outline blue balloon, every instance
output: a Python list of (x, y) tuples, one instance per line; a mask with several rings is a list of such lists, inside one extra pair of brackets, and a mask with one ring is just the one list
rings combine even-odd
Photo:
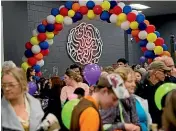
[(141, 46), (139, 47), (146, 47), (146, 46), (148, 42), (146, 39), (144, 40), (140, 40), (138, 44)]
[(130, 27), (127, 31), (126, 29), (126, 33), (128, 34), (131, 34), (132, 30)]
[(33, 79), (37, 81), (37, 83), (40, 79), (40, 77), (38, 76), (33, 76)]
[(45, 33), (46, 32), (46, 28), (43, 24), (39, 24), (41, 25), (38, 25), (37, 29), (39, 33)]
[(55, 8), (52, 8), (51, 13), (51, 15), (55, 16), (59, 14), (59, 9)]
[(103, 11), (100, 16), (100, 19), (104, 21), (107, 21), (108, 20), (110, 16), (109, 12), (105, 11)]
[(75, 15), (74, 15), (77, 20), (77, 21), (82, 20), (83, 16), (80, 12), (76, 12)]
[(40, 45), (40, 48), (44, 50), (49, 48), (49, 46), (48, 42), (44, 41), (45, 42), (40, 42), (39, 47)]
[(88, 1), (86, 5), (88, 9), (93, 9), (93, 8), (95, 5), (96, 4), (92, 1)]
[(33, 53), (30, 49), (27, 49), (24, 53), (24, 55), (28, 58), (33, 57), (34, 54)]
[(49, 24), (46, 26), (46, 30), (49, 32), (53, 32), (54, 30), (54, 24)]
[(110, 1), (110, 8), (113, 9), (117, 4), (117, 2), (115, 1)]
[(166, 44), (163, 44), (162, 46), (164, 51), (168, 51), (168, 48)]
[(158, 36), (156, 37), (160, 37), (160, 33), (157, 31), (153, 32)]
[(65, 3), (65, 7), (70, 10), (71, 8), (72, 10), (72, 6), (73, 2), (72, 1), (68, 1)]
[(127, 5), (123, 8), (123, 12), (126, 14), (130, 13), (132, 10), (131, 6)]
[(40, 66), (39, 65), (35, 65), (34, 67), (33, 65), (33, 70), (34, 68), (36, 73), (40, 72)]
[(141, 24), (140, 22), (138, 27), (140, 30), (144, 30), (148, 27), (147, 26), (143, 21)]
[(138, 23), (142, 23), (145, 19), (145, 15), (140, 13), (139, 13), (136, 18), (136, 20)]
[(78, 21), (75, 15), (72, 17), (73, 23), (76, 23)]
[(156, 57), (154, 51), (153, 51), (148, 50), (144, 52), (144, 56), (148, 59), (154, 59)]

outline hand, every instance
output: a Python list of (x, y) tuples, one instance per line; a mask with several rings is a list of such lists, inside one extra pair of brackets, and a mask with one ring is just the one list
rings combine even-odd
[(140, 127), (139, 126), (135, 126), (135, 127), (134, 131), (140, 131)]
[[(136, 130), (137, 129), (137, 126), (133, 124), (125, 124), (124, 126), (125, 126), (125, 129), (126, 131), (138, 131), (138, 130)], [(139, 131), (140, 131), (140, 130)]]

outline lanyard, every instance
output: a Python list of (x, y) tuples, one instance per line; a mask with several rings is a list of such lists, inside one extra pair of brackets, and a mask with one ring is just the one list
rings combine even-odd
[(121, 122), (124, 123), (124, 120), (122, 112), (123, 112), (122, 109), (123, 111), (122, 106), (122, 105), (120, 101), (119, 102), (120, 115)]

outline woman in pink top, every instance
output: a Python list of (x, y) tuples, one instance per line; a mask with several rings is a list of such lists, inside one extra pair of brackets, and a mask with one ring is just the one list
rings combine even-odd
[(62, 105), (64, 104), (67, 99), (68, 98), (73, 94), (76, 88), (80, 87), (84, 89), (85, 91), (85, 96), (89, 95), (89, 86), (87, 84), (83, 83), (82, 82), (83, 78), (82, 80), (82, 77), (72, 70), (67, 70), (64, 76), (64, 80), (66, 84), (67, 85), (63, 87), (61, 91), (61, 95), (60, 97)]

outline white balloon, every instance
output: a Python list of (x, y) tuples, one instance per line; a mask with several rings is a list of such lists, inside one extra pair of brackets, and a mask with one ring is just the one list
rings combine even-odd
[(66, 6), (62, 5), (59, 7), (59, 10), (64, 7)]
[(70, 25), (74, 22), (73, 21), (70, 17), (66, 16), (65, 18), (64, 16), (64, 24), (66, 25)]
[(22, 58), (23, 63), (24, 62), (27, 62), (28, 58), (27, 59), (24, 55)]
[(39, 34), (37, 30), (38, 29), (34, 29), (32, 32), (33, 37), (34, 36), (37, 36)]
[(48, 17), (47, 15), (47, 22), (50, 24), (54, 24), (55, 22), (55, 17), (53, 15), (49, 15)]
[(39, 45), (33, 45), (31, 49), (31, 51), (35, 54), (36, 54), (40, 53), (41, 49)]
[(118, 18), (116, 14), (112, 14), (110, 17), (110, 22), (112, 23), (116, 23), (117, 22), (117, 18)]
[(132, 10), (132, 12), (136, 14), (137, 16), (139, 12), (136, 10)]
[(125, 5), (123, 2), (119, 2), (118, 5), (119, 6), (120, 6), (122, 10), (123, 10), (123, 9)]
[(130, 22), (128, 21), (126, 21), (121, 24), (121, 28), (125, 30), (128, 30), (130, 26)]
[(97, 5), (101, 5), (103, 2), (103, 0), (93, 0), (96, 6)]
[(40, 66), (40, 67), (44, 66), (44, 60), (43, 59), (39, 61), (38, 60), (36, 64)]
[(79, 0), (80, 7), (81, 6), (85, 6), (88, 0)]
[(50, 46), (53, 44), (53, 39), (48, 39), (46, 40)]
[(140, 31), (138, 35), (139, 38), (143, 40), (147, 38), (147, 34), (148, 35), (146, 31)]
[(155, 46), (155, 44), (153, 43), (147, 43), (146, 48), (149, 50), (154, 50)]

